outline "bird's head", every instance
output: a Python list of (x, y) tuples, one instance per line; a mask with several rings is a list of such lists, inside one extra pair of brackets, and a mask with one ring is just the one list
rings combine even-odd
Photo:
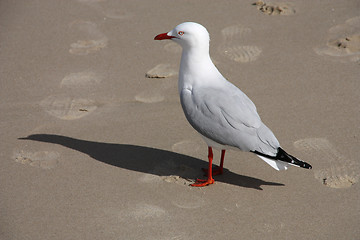
[(210, 39), (209, 34), (205, 27), (197, 23), (191, 22), (186, 22), (180, 24), (170, 31), (166, 33), (158, 34), (153, 40), (162, 40), (169, 39), (174, 41), (181, 45), (183, 49), (196, 48), (202, 48), (204, 47), (208, 48)]

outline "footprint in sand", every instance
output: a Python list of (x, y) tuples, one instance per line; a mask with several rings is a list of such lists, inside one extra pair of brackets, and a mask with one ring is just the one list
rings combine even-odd
[(231, 60), (244, 63), (254, 61), (258, 58), (262, 51), (259, 47), (251, 45), (240, 45), (243, 38), (251, 33), (251, 29), (240, 25), (235, 25), (224, 28), (221, 32), (223, 38), (223, 42), (218, 49), (221, 54)]
[(359, 179), (360, 173), (360, 168), (359, 164), (348, 159), (335, 149), (335, 147), (325, 138), (309, 138), (305, 139), (302, 139), (295, 142), (294, 146), (298, 149), (305, 152), (308, 156), (308, 159), (312, 159), (314, 168), (313, 168), (315, 177), (319, 180), (325, 185), (332, 188), (347, 188), (351, 186), (356, 183)]
[(135, 96), (135, 100), (142, 103), (156, 103), (164, 101), (165, 98), (159, 90), (146, 90), (142, 92), (141, 92)]
[[(175, 183), (180, 185), (187, 186), (195, 181), (194, 180), (193, 177), (198, 175), (198, 170), (191, 167), (183, 164), (179, 165), (170, 159), (164, 163), (163, 163), (155, 168), (153, 171), (160, 175), (160, 179), (166, 182), (171, 183)], [(187, 140), (183, 140), (173, 145), (172, 148), (173, 151), (178, 153), (190, 155), (198, 150), (200, 150), (195, 141)], [(159, 178), (146, 177), (146, 181), (147, 180), (153, 181)], [(174, 173), (171, 175), (166, 175), (170, 172)], [(144, 176), (141, 180), (145, 180)]]
[[(182, 176), (175, 175), (172, 175), (168, 176), (162, 176), (161, 179), (166, 182), (170, 183), (174, 183), (185, 186), (189, 186), (191, 184), (195, 182), (194, 180), (181, 177)], [(183, 166), (184, 169), (188, 168), (191, 172), (192, 169), (187, 167), (188, 166)]]
[[(78, 37), (83, 39), (76, 41), (70, 45), (69, 53), (76, 55), (87, 55), (98, 51), (106, 47), (108, 43), (108, 38), (100, 31), (95, 23), (88, 21), (79, 20), (72, 22), (69, 26), (72, 31), (74, 31), (73, 35), (78, 35)], [(83, 33), (80, 36), (79, 33)]]
[(344, 24), (337, 25), (329, 29), (329, 35), (328, 40), (325, 46), (319, 47), (314, 49), (317, 54), (324, 56), (332, 56), (341, 61), (347, 62), (348, 61), (356, 62), (360, 64), (360, 16), (358, 16), (347, 20)]
[[(176, 175), (161, 176), (150, 174), (145, 174), (139, 178), (139, 182), (144, 183), (153, 184), (157, 182), (162, 181), (170, 183), (175, 183), (180, 185), (187, 186), (195, 181), (192, 181), (194, 180), (184, 178), (180, 176)], [(184, 166), (179, 166), (179, 169), (183, 169), (183, 171), (189, 170), (192, 171), (193, 169), (183, 165)], [(156, 168), (156, 170), (157, 172), (159, 168)], [(165, 169), (163, 168), (161, 169), (165, 171)]]
[[(164, 164), (156, 167), (154, 171), (159, 173), (161, 174), (160, 179), (161, 179), (166, 182), (171, 183), (175, 183), (184, 186), (188, 186), (192, 183), (194, 183), (194, 181), (192, 178), (198, 174), (198, 171), (189, 166), (185, 165), (179, 165), (174, 162), (170, 160)], [(171, 175), (166, 175), (169, 171), (173, 173), (175, 173)]]
[[(135, 100), (139, 102), (146, 103), (156, 103), (164, 101), (165, 99), (164, 93), (169, 90), (169, 87), (173, 87), (160, 81), (161, 85), (157, 87), (150, 90), (149, 89), (141, 92), (135, 96)], [(171, 77), (177, 75), (177, 71), (176, 71), (174, 66), (170, 64), (158, 64), (153, 68), (148, 71), (145, 75), (146, 78), (156, 78), (161, 79)]]
[(256, 1), (258, 2), (253, 3), (253, 5), (257, 6), (258, 10), (268, 15), (292, 15), (296, 13), (295, 9), (292, 5), (291, 3), (273, 3), (261, 1)]
[(91, 71), (86, 71), (82, 72), (74, 73), (69, 74), (63, 78), (60, 84), (61, 87), (67, 87), (71, 88), (82, 87), (92, 87), (100, 83), (102, 78), (95, 73)]
[(165, 78), (173, 76), (177, 74), (177, 72), (171, 64), (159, 64), (157, 65), (146, 73), (145, 76), (145, 77), (150, 78)]
[(45, 111), (51, 115), (60, 119), (67, 120), (72, 120), (79, 119), (89, 114), (97, 109), (97, 105), (95, 101), (89, 99), (77, 98), (68, 97), (68, 96), (59, 95), (57, 96), (50, 96), (41, 101), (40, 105)]
[(58, 152), (48, 151), (43, 151), (31, 152), (20, 150), (22, 151), (15, 151), (13, 157), (16, 162), (29, 165), (31, 166), (38, 167), (44, 169), (51, 169), (55, 167), (58, 163), (58, 159), (60, 155)]
[[(178, 164), (176, 160), (168, 159), (167, 161), (161, 162), (151, 171), (157, 174), (156, 175), (146, 174), (139, 178), (139, 181), (145, 183), (153, 183), (160, 180), (170, 183), (175, 183), (183, 186), (187, 186), (194, 182), (193, 177), (198, 175), (198, 169), (195, 169), (190, 166), (183, 164)], [(171, 175), (168, 174), (171, 173)]]

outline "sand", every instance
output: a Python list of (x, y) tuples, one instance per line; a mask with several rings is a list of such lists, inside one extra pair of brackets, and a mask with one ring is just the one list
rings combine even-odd
[[(0, 2), (0, 79), (1, 83), (0, 122), (2, 137), (0, 148), (0, 240), (45, 239), (255, 239), (333, 239), (352, 240), (360, 238), (360, 146), (359, 110), (360, 68), (360, 7), (358, 1), (302, 1), (266, 2), (253, 5), (254, 1), (169, 1), (163, 0), (141, 1), (89, 0), (45, 1), (18, 1)], [(294, 168), (281, 172), (276, 171), (252, 154), (228, 150), (225, 161), (225, 174), (215, 177), (216, 184), (202, 188), (193, 188), (188, 185), (203, 174), (199, 168), (207, 166), (207, 146), (187, 122), (182, 112), (177, 91), (177, 73), (182, 49), (168, 41), (152, 41), (155, 35), (169, 30), (185, 20), (202, 23), (211, 33), (211, 57), (225, 77), (239, 87), (254, 101), (263, 120), (273, 131), (286, 151), (312, 164), (313, 170)], [(220, 154), (215, 150), (216, 165)]]

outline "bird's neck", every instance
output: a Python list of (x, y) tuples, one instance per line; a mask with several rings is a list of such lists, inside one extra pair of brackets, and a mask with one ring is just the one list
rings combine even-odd
[(202, 48), (195, 48), (183, 49), (180, 66), (179, 77), (179, 82), (178, 84), (179, 92), (184, 88), (191, 88), (196, 85), (204, 83), (204, 80), (211, 80), (205, 76), (209, 76), (218, 74), (218, 71), (212, 61), (209, 54), (209, 49), (207, 45)]

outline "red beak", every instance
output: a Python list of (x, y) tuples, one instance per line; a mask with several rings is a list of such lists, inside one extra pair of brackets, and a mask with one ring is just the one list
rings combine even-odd
[(154, 40), (161, 40), (168, 39), (177, 38), (173, 36), (168, 36), (167, 33), (163, 33), (161, 34), (157, 34), (159, 35), (155, 36)]

